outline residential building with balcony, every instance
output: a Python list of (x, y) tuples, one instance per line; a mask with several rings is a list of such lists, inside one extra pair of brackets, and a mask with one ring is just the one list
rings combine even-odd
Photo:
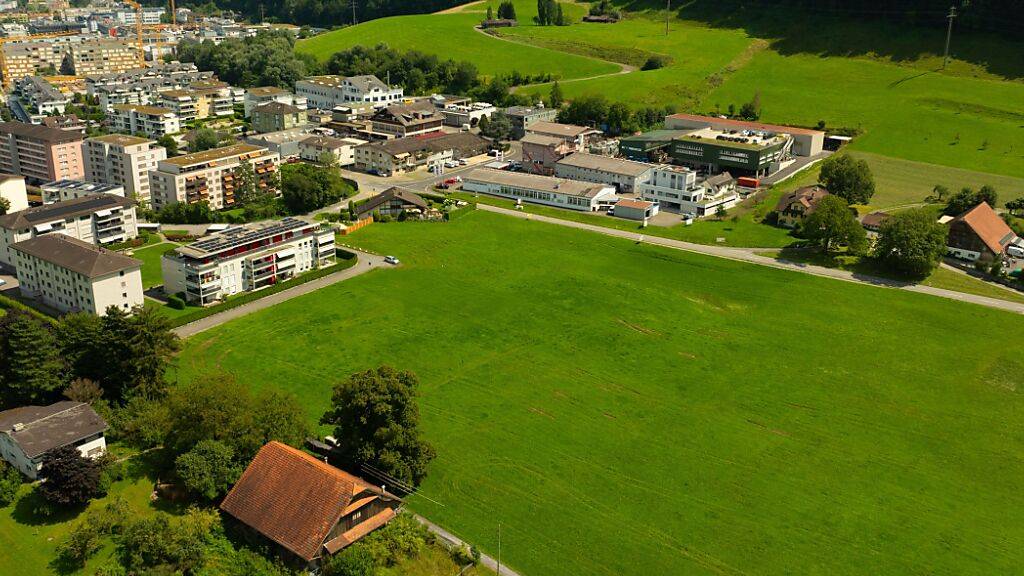
[(296, 95), (285, 89), (273, 86), (267, 87), (256, 87), (247, 89), (244, 98), (244, 113), (246, 117), (250, 117), (256, 107), (271, 102), (278, 102), (284, 104), (291, 105), (304, 110), (307, 108), (307, 98)]
[(422, 102), (417, 104), (394, 104), (378, 111), (371, 119), (371, 126), (373, 133), (383, 135), (389, 138), (399, 138), (415, 136), (440, 131), (444, 123), (444, 117), (430, 102)]
[(260, 190), (277, 194), (274, 174), (278, 171), (279, 156), (263, 147), (246, 144), (236, 144), (217, 148), (158, 161), (156, 170), (150, 172), (151, 206), (157, 210), (169, 205), (180, 202), (194, 203), (206, 201), (213, 210), (233, 206), (236, 202), (235, 193), (242, 184), (239, 172), (240, 166), (246, 161), (252, 166), (257, 186)]
[(156, 169), (158, 163), (167, 157), (166, 149), (156, 145), (155, 141), (150, 139), (120, 134), (110, 134), (84, 140), (85, 179), (94, 182), (122, 186), (129, 197), (148, 205), (150, 201), (150, 190), (149, 173)]
[(12, 244), (10, 248), (22, 296), (36, 300), (63, 313), (85, 312), (103, 316), (111, 305), (127, 312), (144, 304), (141, 277), (142, 261), (63, 234), (47, 234)]
[(70, 97), (62, 93), (41, 76), (28, 76), (18, 80), (16, 84), (19, 99), (24, 106), (30, 110), (32, 114), (38, 116), (37, 121), (43, 116), (54, 114), (64, 114), (66, 106), (71, 102)]
[(186, 88), (194, 82), (214, 79), (213, 71), (199, 71), (193, 63), (170, 62), (158, 64), (151, 67), (131, 70), (125, 72), (89, 75), (85, 80), (87, 94), (98, 98), (101, 106), (106, 110), (112, 109), (116, 104), (136, 104), (151, 105), (159, 102), (159, 94), (164, 91)]
[(97, 194), (108, 194), (116, 196), (125, 197), (125, 190), (123, 186), (80, 180), (62, 180), (41, 184), (40, 188), (43, 204), (53, 204)]
[(305, 109), (275, 101), (256, 106), (252, 112), (252, 128), (259, 133), (276, 132), (305, 126), (307, 122), (307, 113)]
[(370, 103), (376, 108), (382, 108), (402, 101), (404, 93), (402, 87), (390, 87), (375, 76), (367, 75), (347, 77), (329, 75), (325, 76), (316, 76), (297, 81), (295, 86), (297, 95), (306, 98), (308, 107), (329, 110), (339, 105), (355, 103)]
[(109, 115), (113, 128), (117, 131), (137, 135), (143, 135), (158, 139), (164, 135), (178, 133), (181, 129), (181, 120), (171, 109), (138, 104), (120, 104), (113, 107)]
[(233, 116), (235, 103), (242, 103), (244, 99), (244, 89), (232, 87), (223, 82), (211, 80), (193, 82), (187, 89), (165, 91), (160, 94), (160, 105), (171, 110), (184, 122), (211, 117)]
[(289, 217), (277, 222), (239, 226), (215, 233), (163, 255), (161, 264), (165, 292), (169, 294), (184, 292), (187, 302), (204, 306), (236, 293), (253, 291), (272, 286), (306, 272), (334, 264), (335, 260), (334, 231), (322, 224)]
[(136, 47), (124, 42), (104, 40), (78, 43), (71, 45), (64, 61), (64, 68), (69, 70), (71, 74), (78, 76), (84, 76), (92, 74), (115, 73), (123, 72), (141, 67), (141, 56)]
[(298, 142), (299, 154), (300, 158), (312, 162), (319, 162), (323, 154), (331, 154), (339, 166), (352, 166), (355, 162), (355, 149), (359, 146), (367, 143), (368, 141), (351, 138), (338, 138), (321, 135), (311, 135)]
[(0, 216), (0, 263), (13, 266), (10, 248), (13, 244), (51, 233), (59, 233), (92, 244), (103, 244), (126, 241), (137, 237), (137, 221), (135, 203), (129, 199), (111, 194), (98, 193), (10, 213)]
[(82, 155), (82, 134), (39, 125), (35, 125), (18, 122), (0, 122), (0, 172), (23, 176), (32, 183), (66, 179), (81, 179), (84, 173)]

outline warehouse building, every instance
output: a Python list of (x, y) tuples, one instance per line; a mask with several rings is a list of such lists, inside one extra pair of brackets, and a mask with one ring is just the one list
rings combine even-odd
[(618, 199), (612, 186), (569, 180), (553, 177), (484, 168), (476, 168), (463, 177), (463, 190), (471, 192), (482, 193), (517, 200), (582, 211), (594, 211), (614, 204)]
[(811, 157), (821, 153), (824, 145), (825, 133), (822, 131), (786, 126), (714, 117), (685, 114), (674, 114), (666, 117), (665, 128), (671, 130), (693, 130), (710, 129), (721, 132), (736, 132), (771, 133), (788, 135), (793, 141), (791, 153), (797, 156)]
[(640, 183), (648, 179), (654, 166), (647, 164), (628, 160), (597, 155), (581, 152), (577, 152), (559, 160), (555, 166), (555, 175), (562, 178), (592, 182), (614, 186), (619, 192), (632, 193)]

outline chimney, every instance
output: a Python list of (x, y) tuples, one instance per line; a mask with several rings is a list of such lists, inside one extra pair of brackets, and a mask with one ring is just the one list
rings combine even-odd
[(386, 495), (387, 493), (386, 489), (386, 485), (382, 484), (381, 487), (381, 489), (382, 493)]
[(24, 423), (18, 422), (20, 423), (15, 423), (13, 426), (13, 430), (14, 432), (18, 432), (23, 431), (25, 427)]

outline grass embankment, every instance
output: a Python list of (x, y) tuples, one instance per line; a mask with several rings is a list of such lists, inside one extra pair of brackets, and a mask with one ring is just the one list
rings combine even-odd
[(371, 274), (277, 305), (187, 339), (178, 363), (181, 377), (221, 369), (258, 388), (282, 388), (299, 395), (313, 423), (329, 404), (332, 385), (354, 371), (386, 363), (420, 375), (423, 428), (439, 453), (421, 493), (439, 504), (413, 497), (408, 505), (493, 554), (500, 523), (503, 559), (526, 574), (845, 574), (933, 572), (979, 575), (1014, 572), (1024, 561), (1024, 498), (1017, 484), (1024, 471), (1024, 446), (1019, 429), (1024, 344), (1008, 336), (1020, 328), (1016, 315), (919, 294), (876, 288), (706, 257), (479, 211), (446, 225), (409, 223), (368, 227), (346, 241), (403, 259), (403, 266), (384, 274)]

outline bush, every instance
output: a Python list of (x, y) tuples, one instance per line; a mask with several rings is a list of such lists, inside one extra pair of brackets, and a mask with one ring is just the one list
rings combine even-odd
[(669, 61), (668, 57), (661, 55), (651, 55), (646, 61), (641, 68), (643, 71), (660, 69), (666, 66)]
[(186, 308), (186, 303), (179, 297), (175, 295), (168, 296), (168, 306), (173, 309), (182, 310)]
[(7, 463), (6, 461), (0, 460), (0, 507), (5, 507), (13, 503), (16, 498), (22, 482), (22, 475), (17, 469)]
[(98, 527), (88, 522), (83, 521), (77, 524), (62, 543), (57, 547), (57, 559), (64, 567), (82, 568), (88, 559), (92, 557), (101, 547), (101, 534)]
[(372, 576), (376, 573), (374, 559), (365, 546), (358, 543), (328, 560), (322, 571), (323, 576)]

